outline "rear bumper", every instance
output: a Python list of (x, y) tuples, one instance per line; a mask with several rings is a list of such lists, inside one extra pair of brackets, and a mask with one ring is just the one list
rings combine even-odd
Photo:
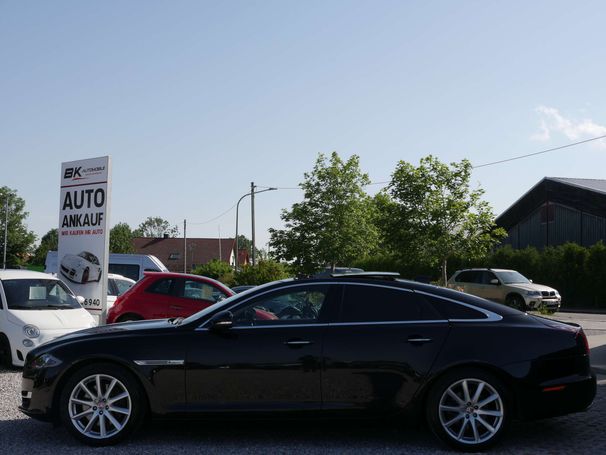
[(588, 376), (576, 375), (562, 378), (557, 381), (551, 381), (535, 386), (520, 387), (517, 394), (518, 416), (522, 419), (527, 420), (558, 416), (583, 411), (590, 407), (596, 395), (597, 387), (596, 375), (592, 372)]

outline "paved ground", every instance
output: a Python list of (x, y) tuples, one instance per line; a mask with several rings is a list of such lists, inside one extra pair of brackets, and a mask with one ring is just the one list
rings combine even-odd
[[(118, 449), (121, 453), (146, 454), (183, 454), (207, 452), (261, 454), (273, 453), (332, 454), (350, 453), (421, 454), (449, 453), (424, 426), (403, 426), (401, 422), (322, 422), (278, 421), (216, 423), (195, 421), (179, 422), (157, 422), (147, 425), (128, 442), (113, 448), (89, 448), (78, 443), (62, 429), (27, 418), (16, 409), (19, 403), (20, 371), (0, 370), (0, 452), (13, 455), (49, 453), (73, 454), (104, 453)], [(502, 442), (490, 453), (503, 454), (588, 454), (601, 453), (606, 445), (606, 376), (602, 376), (595, 402), (591, 409), (583, 413), (528, 423), (514, 422)], [(576, 317), (561, 313), (555, 317), (580, 323), (588, 333), (592, 348), (592, 358), (601, 359), (606, 345), (606, 317), (598, 315), (592, 318), (587, 315)]]

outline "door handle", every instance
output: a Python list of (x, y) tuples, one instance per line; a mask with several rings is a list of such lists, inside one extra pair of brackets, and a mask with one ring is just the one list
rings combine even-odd
[(291, 340), (283, 342), (286, 345), (295, 347), (300, 346), (309, 345), (313, 343), (313, 342), (305, 340)]
[(169, 308), (175, 310), (179, 310), (183, 309), (183, 307), (175, 305), (170, 305)]
[(410, 343), (418, 343), (420, 344), (430, 342), (433, 340), (431, 338), (427, 338), (418, 336), (412, 336), (414, 337), (409, 337), (407, 341)]

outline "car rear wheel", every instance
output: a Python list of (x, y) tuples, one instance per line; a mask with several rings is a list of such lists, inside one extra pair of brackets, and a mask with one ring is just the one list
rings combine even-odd
[(523, 298), (521, 296), (517, 295), (511, 295), (507, 297), (506, 302), (507, 306), (522, 311), (527, 311), (527, 308)]
[(427, 419), (432, 430), (443, 442), (459, 450), (468, 451), (477, 451), (486, 449), (496, 443), (502, 435), (508, 424), (510, 411), (508, 403), (507, 390), (500, 380), (489, 373), (479, 369), (470, 368), (454, 371), (447, 374), (438, 380), (431, 389), (428, 398)]
[(93, 364), (82, 368), (70, 377), (61, 391), (60, 402), (60, 415), (62, 423), (72, 435), (84, 443), (94, 446), (104, 446), (114, 444), (123, 439), (141, 425), (145, 412), (145, 408), (142, 393), (136, 379), (127, 371), (120, 367), (110, 364)]

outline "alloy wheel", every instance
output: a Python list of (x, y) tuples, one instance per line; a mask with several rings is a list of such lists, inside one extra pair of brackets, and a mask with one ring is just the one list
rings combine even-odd
[(69, 417), (74, 427), (86, 437), (94, 439), (105, 439), (117, 435), (124, 428), (132, 414), (132, 402), (130, 393), (123, 383), (114, 377), (106, 374), (95, 374), (82, 379), (72, 390), (68, 403)]
[(504, 407), (502, 398), (496, 389), (488, 383), (480, 379), (468, 378), (457, 381), (449, 386), (442, 395), (439, 402), (439, 417), (440, 423), (447, 434), (457, 442), (469, 445), (481, 444), (490, 440), (497, 434), (504, 421)]

